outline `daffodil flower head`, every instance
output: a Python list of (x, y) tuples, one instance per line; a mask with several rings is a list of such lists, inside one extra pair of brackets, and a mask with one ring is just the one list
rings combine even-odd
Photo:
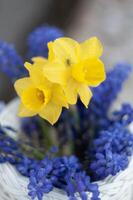
[(100, 42), (96, 37), (90, 38), (91, 39), (84, 41), (86, 42), (79, 43), (72, 39), (63, 37), (63, 38), (56, 39), (55, 41), (48, 44), (49, 52), (48, 60), (50, 61), (47, 66), (45, 72), (44, 70), (45, 75), (51, 82), (55, 82), (61, 84), (66, 95), (69, 104), (75, 104), (77, 100), (77, 96), (79, 95), (81, 100), (86, 107), (87, 107), (92, 96), (91, 89), (90, 91), (89, 87), (95, 87), (105, 80), (106, 76), (103, 62), (99, 59), (102, 54), (103, 50), (102, 44)]
[(20, 96), (21, 102), (19, 110), (19, 116), (22, 117), (26, 117), (33, 116), (38, 114), (43, 118), (47, 120), (52, 124), (54, 124), (58, 119), (61, 113), (62, 109), (62, 107), (64, 107), (68, 108), (68, 106), (66, 98), (62, 89), (60, 85), (55, 83), (54, 84), (47, 80), (47, 79), (42, 72), (46, 62), (48, 62), (44, 59), (39, 57), (34, 59), (33, 60), (34, 64), (26, 63), (25, 62), (25, 67), (28, 69), (29, 73), (29, 77), (23, 78), (20, 79), (15, 82), (15, 88), (17, 92), (18, 95)]

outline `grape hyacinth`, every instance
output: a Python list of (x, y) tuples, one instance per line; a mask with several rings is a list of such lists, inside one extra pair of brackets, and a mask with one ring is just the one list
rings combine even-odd
[(13, 164), (15, 163), (15, 158), (19, 159), (18, 158), (20, 154), (19, 153), (19, 148), (17, 142), (10, 137), (6, 135), (5, 130), (5, 128), (1, 127), (0, 128), (0, 163), (7, 162), (7, 161)]
[(53, 188), (52, 179), (54, 179), (54, 177), (50, 174), (52, 173), (53, 165), (52, 161), (47, 157), (39, 163), (35, 169), (31, 170), (30, 175), (29, 182), (30, 182), (28, 186), (29, 192), (29, 196), (33, 199), (38, 198), (38, 200), (42, 200), (44, 193), (49, 193)]
[(127, 103), (125, 103), (121, 106), (123, 107), (119, 110), (114, 111), (113, 114), (113, 121), (112, 119), (113, 123), (115, 121), (119, 121), (119, 123), (123, 124), (125, 126), (129, 125), (133, 120), (133, 109), (131, 105)]
[(53, 187), (57, 187), (66, 191), (68, 195), (70, 200), (77, 200), (77, 197), (74, 195), (78, 192), (82, 200), (87, 200), (87, 196), (86, 191), (90, 191), (92, 193), (92, 197), (91, 200), (99, 200), (98, 195), (99, 197), (99, 193), (97, 184), (95, 184), (91, 183), (90, 178), (82, 169), (80, 164), (75, 156), (71, 156), (69, 157), (65, 156), (61, 157), (57, 157), (52, 159), (46, 156), (36, 167), (34, 170), (31, 170), (29, 181), (30, 181), (28, 186), (29, 192), (29, 196), (33, 199), (38, 198), (38, 200), (42, 200), (43, 196), (45, 193), (49, 193), (53, 188)]
[(105, 131), (101, 131), (96, 139), (94, 139), (92, 143), (92, 147), (89, 149), (88, 156), (86, 156), (90, 159), (89, 162), (89, 168), (88, 170), (94, 180), (101, 180), (105, 178), (109, 175), (111, 175), (115, 176), (119, 171), (124, 170), (128, 166), (129, 160), (128, 158), (132, 155), (133, 149), (133, 136), (130, 132), (123, 124), (119, 123), (114, 123), (109, 129)]
[(10, 162), (8, 163), (13, 164), (20, 173), (25, 176), (29, 176), (29, 173), (32, 168), (34, 168), (37, 163), (37, 161), (36, 160), (29, 157), (24, 154), (23, 154), (20, 143), (14, 140), (14, 139), (7, 135), (5, 131), (7, 131), (9, 129), (13, 131), (10, 127), (0, 127), (0, 163)]
[(30, 171), (34, 169), (37, 165), (38, 161), (32, 158), (28, 157), (27, 156), (22, 154), (20, 157), (19, 161), (15, 163), (15, 166), (19, 173), (23, 175), (24, 176), (29, 177), (30, 175)]
[(10, 44), (6, 42), (2, 41), (0, 41), (0, 71), (1, 71), (7, 75), (11, 80), (12, 81), (16, 80), (17, 78), (21, 77), (26, 74), (26, 71), (23, 66), (23, 60), (18, 54), (13, 46), (13, 45)]
[(29, 59), (30, 58), (38, 56), (46, 57), (48, 56), (48, 52), (47, 43), (56, 39), (63, 36), (64, 35), (62, 31), (56, 27), (52, 26), (44, 25), (46, 26), (43, 26), (39, 27), (32, 32), (30, 34), (27, 41), (28, 49), (27, 55)]

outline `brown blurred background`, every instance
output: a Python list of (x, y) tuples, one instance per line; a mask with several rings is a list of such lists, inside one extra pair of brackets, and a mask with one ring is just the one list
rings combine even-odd
[[(36, 27), (41, 25), (47, 23), (51, 25), (55, 25), (63, 29), (68, 37), (70, 36), (79, 41), (86, 39), (91, 36), (95, 36), (99, 37), (102, 42), (104, 46), (104, 54), (103, 59), (107, 68), (111, 67), (116, 63), (120, 61), (125, 61), (133, 63), (133, 0), (65, 0), (25, 0), (21, 1), (17, 0), (0, 0), (0, 38), (14, 44), (18, 51), (22, 54), (25, 52), (25, 41), (28, 33), (32, 31)], [(0, 99), (8, 100), (12, 98), (12, 93), (13, 89), (10, 88), (10, 85), (6, 77), (2, 73), (0, 76)], [(126, 99), (133, 101), (132, 89), (133, 79), (132, 76), (127, 83), (124, 90), (123, 95), (119, 98)]]

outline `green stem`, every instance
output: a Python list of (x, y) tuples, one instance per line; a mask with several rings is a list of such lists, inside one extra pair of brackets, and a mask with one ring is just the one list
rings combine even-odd
[(42, 118), (39, 118), (39, 124), (42, 131), (41, 130), (43, 141), (48, 150), (52, 145), (53, 145), (53, 143), (50, 135), (50, 131), (51, 127), (47, 124), (46, 123)]
[(27, 144), (23, 144), (21, 147), (22, 151), (24, 151), (25, 154), (30, 156), (33, 157), (34, 157), (40, 160), (44, 158), (44, 153), (43, 153), (37, 149)]

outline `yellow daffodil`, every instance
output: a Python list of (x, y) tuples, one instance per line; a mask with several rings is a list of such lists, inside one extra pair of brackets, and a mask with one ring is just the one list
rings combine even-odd
[[(91, 90), (90, 90), (88, 86), (93, 87), (95, 87), (105, 80), (106, 76), (105, 72), (104, 65), (100, 59), (99, 59), (102, 54), (103, 50), (102, 46), (99, 40), (95, 37), (89, 39), (82, 43), (79, 43), (74, 40), (67, 38), (63, 37), (65, 38), (60, 38), (55, 40), (54, 42), (50, 42), (48, 45), (49, 51), (48, 61), (50, 61), (45, 64), (44, 73), (48, 80), (54, 83), (57, 83), (62, 85), (64, 91), (67, 98), (68, 103), (73, 104), (75, 104), (77, 100), (77, 96), (79, 95), (81, 100), (86, 107), (87, 107), (92, 96)], [(43, 64), (46, 60), (41, 60), (37, 62), (42, 62)]]
[(34, 63), (35, 64), (26, 63), (25, 66), (28, 70), (30, 76), (25, 78), (18, 79), (15, 83), (15, 88), (18, 95), (20, 96), (21, 102), (19, 110), (19, 115), (20, 117), (24, 117), (33, 116), (38, 114), (43, 118), (47, 120), (52, 124), (54, 124), (58, 119), (61, 113), (62, 109), (62, 107), (64, 107), (68, 108), (68, 105), (63, 91), (59, 84), (53, 84), (47, 80), (43, 73), (43, 65), (40, 65), (41, 60), (42, 59), (38, 58), (38, 64)]

